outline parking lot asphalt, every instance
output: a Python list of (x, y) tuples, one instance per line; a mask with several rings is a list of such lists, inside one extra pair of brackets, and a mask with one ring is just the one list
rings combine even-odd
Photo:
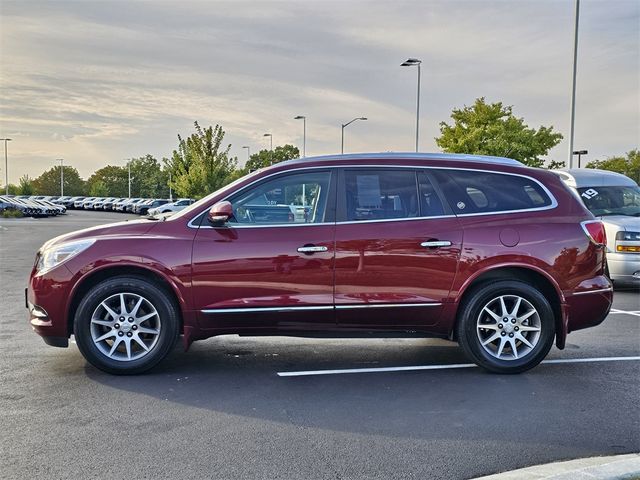
[(340, 479), (471, 478), (542, 463), (598, 455), (613, 455), (640, 451), (640, 361), (628, 358), (640, 356), (640, 290), (616, 290), (612, 314), (598, 327), (570, 334), (566, 350), (552, 349), (548, 360), (623, 357), (627, 360), (574, 363), (547, 363), (519, 376), (491, 375), (477, 368), (466, 368), (291, 376), (281, 376), (277, 373), (362, 368), (457, 365), (470, 363), (456, 343), (425, 339), (314, 340), (278, 337), (257, 338), (226, 336), (195, 343), (186, 354), (179, 344), (169, 357), (148, 374), (122, 378), (104, 374), (86, 363), (73, 343), (66, 350), (46, 346), (30, 329), (24, 305), (24, 289), (38, 246), (51, 237), (80, 228), (135, 217), (128, 215), (71, 211), (66, 217), (43, 219), (0, 219), (0, 478), (109, 478)]

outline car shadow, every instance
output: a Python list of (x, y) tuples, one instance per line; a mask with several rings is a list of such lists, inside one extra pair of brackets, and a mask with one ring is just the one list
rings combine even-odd
[[(439, 340), (413, 339), (359, 340), (314, 340), (281, 338), (244, 338), (228, 336), (195, 343), (187, 354), (177, 348), (159, 365), (147, 374), (135, 376), (114, 376), (106, 374), (89, 365), (85, 367), (86, 376), (98, 384), (200, 409), (291, 424), (301, 427), (418, 439), (448, 438), (469, 441), (526, 442), (575, 448), (576, 455), (597, 449), (602, 438), (585, 438), (576, 442), (566, 425), (569, 408), (572, 416), (571, 422), (594, 424), (592, 412), (604, 409), (603, 404), (610, 393), (603, 378), (608, 374), (597, 368), (583, 376), (585, 365), (543, 365), (521, 375), (492, 375), (478, 368), (294, 377), (279, 377), (276, 372), (326, 369), (470, 363), (456, 344)], [(567, 405), (569, 397), (582, 399), (580, 405)], [(618, 421), (605, 413), (602, 421)]]

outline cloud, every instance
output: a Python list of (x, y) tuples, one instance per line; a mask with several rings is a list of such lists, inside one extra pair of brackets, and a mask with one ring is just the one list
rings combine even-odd
[[(222, 124), (234, 153), (244, 160), (243, 144), (255, 150), (268, 146), (261, 134), (271, 131), (275, 143), (301, 143), (302, 126), (293, 116), (307, 115), (307, 154), (333, 153), (340, 149), (340, 124), (360, 115), (370, 119), (349, 126), (346, 132), (347, 151), (412, 150), (415, 118), (415, 70), (398, 66), (409, 55), (423, 59), (421, 147), (433, 152), (439, 121), (447, 120), (452, 108), (472, 103), (479, 96), (508, 104), (532, 126), (550, 125), (567, 135), (572, 39), (572, 3), (563, 1), (291, 2), (3, 2), (0, 19), (0, 85), (3, 91), (0, 134), (12, 136), (10, 177), (13, 182), (24, 173), (36, 175), (60, 156), (86, 176), (104, 164), (147, 153), (167, 157), (176, 144), (176, 134), (190, 134), (194, 119), (203, 124)], [(639, 31), (640, 5), (634, 1), (604, 2), (582, 1), (576, 133), (576, 145), (590, 150), (590, 157), (618, 154), (638, 146), (640, 63)], [(551, 158), (566, 158), (565, 142), (551, 151)]]

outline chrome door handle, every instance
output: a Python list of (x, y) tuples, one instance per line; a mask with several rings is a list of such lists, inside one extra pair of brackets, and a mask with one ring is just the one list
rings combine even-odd
[(321, 252), (325, 252), (329, 249), (325, 246), (305, 246), (297, 248), (298, 253), (312, 253)]
[(452, 245), (452, 241), (441, 241), (436, 240), (432, 241), (427, 241), (423, 242), (419, 245), (423, 246), (421, 247), (430, 248), (447, 247)]

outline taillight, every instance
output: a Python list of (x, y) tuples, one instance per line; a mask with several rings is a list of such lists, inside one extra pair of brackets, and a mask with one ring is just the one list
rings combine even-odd
[(597, 245), (601, 246), (606, 245), (607, 241), (605, 228), (603, 223), (599, 220), (592, 220), (590, 221), (581, 222), (581, 226), (591, 241)]

